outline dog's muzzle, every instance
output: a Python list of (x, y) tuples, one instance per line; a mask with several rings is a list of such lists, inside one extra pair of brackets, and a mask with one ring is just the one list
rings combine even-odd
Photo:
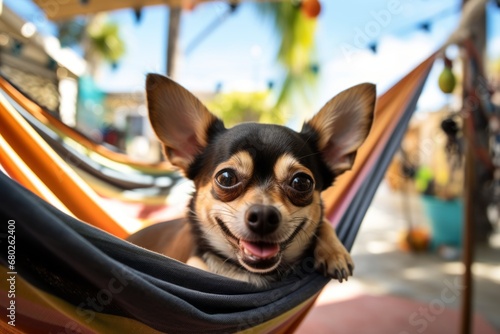
[(249, 207), (245, 214), (245, 224), (250, 233), (254, 237), (248, 237), (240, 238), (234, 235), (221, 218), (216, 217), (216, 221), (224, 234), (228, 240), (237, 250), (236, 255), (240, 265), (250, 272), (261, 274), (271, 273), (278, 268), (282, 261), (283, 252), (307, 222), (305, 218), (288, 237), (287, 239), (274, 242), (268, 237), (279, 228), (282, 219), (281, 214), (274, 206), (269, 206), (256, 204)]
[[(239, 240), (240, 251), (238, 257), (240, 264), (250, 271), (261, 273), (266, 273), (274, 270), (279, 264), (281, 260), (281, 252), (280, 245), (275, 243), (256, 241)], [(281, 221), (281, 214), (278, 209), (271, 205), (254, 204), (248, 208), (245, 214), (245, 223), (248, 230), (255, 234), (257, 238), (263, 238), (275, 232), (279, 226)]]

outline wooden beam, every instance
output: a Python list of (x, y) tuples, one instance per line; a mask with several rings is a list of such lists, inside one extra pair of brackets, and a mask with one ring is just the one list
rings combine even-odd
[[(463, 284), (464, 288), (462, 292), (461, 301), (460, 334), (468, 334), (472, 333), (473, 317), (473, 290), (474, 280), (472, 270), (474, 258), (476, 239), (476, 231), (481, 223), (482, 212), (486, 215), (483, 201), (481, 199), (481, 185), (477, 183), (481, 176), (481, 172), (484, 168), (481, 161), (477, 159), (474, 152), (478, 143), (477, 136), (481, 135), (476, 127), (476, 119), (480, 111), (476, 108), (472, 108), (464, 113), (464, 132), (466, 144), (465, 151), (464, 215), (463, 238), (463, 256), (462, 260), (464, 265)], [(468, 52), (464, 52), (463, 63), (463, 106), (466, 106), (470, 98), (469, 94), (471, 89), (470, 85), (475, 85), (479, 80), (478, 76), (482, 73), (478, 69), (472, 70)], [(479, 60), (482, 64), (486, 43), (486, 15), (485, 8), (483, 7), (478, 18), (475, 23), (473, 35), (474, 46), (479, 54)], [(462, 4), (463, 6), (470, 0), (463, 0)]]
[(48, 19), (53, 20), (63, 20), (71, 18), (78, 15), (85, 15), (128, 8), (139, 8), (147, 6), (159, 5), (180, 6), (182, 0), (108, 0), (104, 1), (100, 0), (67, 0), (63, 1), (59, 0), (33, 0), (45, 13)]
[[(474, 193), (476, 192), (474, 142), (471, 132), (466, 123), (467, 122), (473, 123), (471, 119), (466, 119), (464, 124), (466, 140), (465, 167), (464, 207), (463, 245), (463, 253), (462, 260), (464, 268), (463, 278), (462, 276), (463, 288), (461, 302), (461, 313), (460, 322), (461, 334), (470, 334), (472, 327), (472, 317), (473, 309), (472, 305), (473, 299), (473, 279), (472, 266), (474, 259), (475, 238), (474, 235)], [(464, 80), (466, 75), (464, 72)]]
[[(166, 5), (170, 7), (175, 7), (180, 8), (184, 0), (33, 0), (45, 13), (48, 19), (57, 21), (58, 20), (66, 20), (79, 15), (95, 14), (99, 12), (105, 12), (128, 8), (136, 9), (148, 6), (161, 5)], [(197, 0), (197, 2), (213, 2), (218, 1), (227, 3), (227, 1), (217, 0)], [(266, 2), (278, 2), (283, 0), (269, 0)], [(241, 2), (241, 0), (233, 0), (233, 2)], [(264, 0), (256, 0), (259, 1), (266, 1)]]

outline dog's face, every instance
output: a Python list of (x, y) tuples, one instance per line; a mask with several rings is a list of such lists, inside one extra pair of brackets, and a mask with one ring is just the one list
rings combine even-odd
[[(148, 106), (151, 123), (157, 135), (164, 145), (165, 154), (171, 163), (181, 169), (187, 177), (194, 181), (195, 191), (191, 205), (191, 220), (199, 239), (198, 250), (204, 261), (210, 262), (210, 257), (220, 258), (230, 266), (242, 267), (249, 272), (261, 275), (287, 269), (297, 261), (312, 244), (316, 232), (323, 219), (321, 192), (332, 184), (336, 176), (351, 168), (357, 150), (369, 132), (375, 100), (375, 87), (370, 84), (362, 84), (343, 92), (328, 102), (322, 110), (298, 132), (276, 125), (245, 123), (226, 130), (221, 121), (209, 112), (196, 97), (168, 78), (159, 75), (149, 74), (146, 82)], [(209, 268), (215, 271), (223, 271), (223, 268)]]
[(200, 228), (211, 248), (225, 258), (234, 260), (250, 272), (259, 273), (272, 272), (280, 266), (293, 263), (304, 253), (322, 215), (320, 193), (327, 178), (331, 183), (331, 177), (318, 162), (313, 151), (307, 141), (307, 137), (280, 126), (247, 123), (236, 126), (217, 135), (194, 164), (191, 171), (194, 176), (197, 190), (192, 207), (200, 224)]

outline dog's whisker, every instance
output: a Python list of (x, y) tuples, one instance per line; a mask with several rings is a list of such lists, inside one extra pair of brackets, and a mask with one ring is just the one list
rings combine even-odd
[(219, 211), (215, 210), (211, 210), (209, 213), (210, 216), (215, 218), (216, 217), (227, 217), (233, 219), (236, 217), (235, 213), (231, 212), (232, 211), (223, 210)]
[(224, 205), (231, 209), (231, 210), (235, 212), (238, 211), (237, 209), (232, 207), (230, 203), (224, 203)]
[(306, 154), (300, 157), (299, 158), (299, 159), (303, 159), (308, 157), (315, 156), (320, 154), (320, 152), (311, 152), (313, 153)]

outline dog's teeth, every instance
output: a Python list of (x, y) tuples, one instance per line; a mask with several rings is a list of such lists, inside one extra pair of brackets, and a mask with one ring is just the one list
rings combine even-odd
[(248, 249), (243, 247), (243, 251), (245, 254), (246, 255), (253, 259), (256, 259), (255, 255), (251, 253)]
[(254, 254), (249, 250), (246, 248), (244, 247), (242, 248), (245, 255), (254, 260), (258, 260), (261, 258), (259, 257)]

